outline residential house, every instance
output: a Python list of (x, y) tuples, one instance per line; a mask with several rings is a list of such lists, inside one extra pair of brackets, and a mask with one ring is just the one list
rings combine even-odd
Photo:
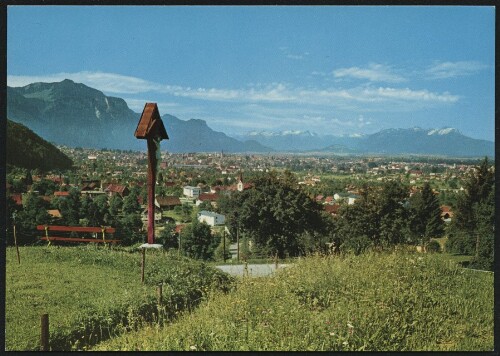
[(201, 193), (198, 198), (196, 202), (196, 206), (198, 206), (204, 202), (207, 201), (209, 201), (212, 206), (216, 207), (216, 202), (219, 196), (217, 193)]
[(62, 216), (59, 210), (57, 209), (48, 209), (47, 212), (51, 218), (52, 223), (56, 222), (62, 218)]
[(339, 203), (343, 201), (346, 201), (348, 205), (350, 205), (354, 204), (355, 201), (360, 198), (360, 196), (356, 194), (349, 193), (345, 193), (341, 192), (342, 193), (335, 193), (333, 197), (335, 201), (335, 202)]
[(211, 226), (222, 225), (225, 223), (225, 216), (221, 214), (216, 213), (203, 210), (198, 213), (198, 221), (200, 222), (204, 222)]
[(332, 205), (324, 205), (324, 210), (332, 216), (334, 216), (334, 217), (338, 215), (339, 207), (340, 209), (340, 204), (336, 203)]
[(355, 194), (349, 194), (347, 198), (348, 200), (348, 205), (352, 205), (354, 204), (356, 200), (360, 198), (360, 196)]
[(104, 190), (110, 197), (116, 195), (118, 195), (123, 198), (129, 194), (130, 192), (128, 188), (126, 186), (118, 184), (109, 184)]
[(175, 233), (178, 234), (180, 234), (183, 229), (188, 225), (184, 224), (178, 224), (180, 225), (176, 225), (175, 229)]
[(444, 221), (448, 223), (452, 221), (451, 220), (454, 214), (453, 215), (453, 211), (451, 211), (451, 207), (450, 206), (442, 205), (441, 207), (440, 205), (441, 211), (441, 217)]
[(15, 203), (17, 205), (22, 206), (22, 194), (20, 193), (13, 193), (15, 194), (11, 194), (10, 197)]
[(179, 206), (183, 204), (181, 202), (178, 196), (157, 196), (155, 199), (155, 206), (159, 208), (162, 211), (167, 211), (172, 210), (176, 207), (174, 206)]
[(184, 186), (183, 189), (183, 193), (186, 197), (191, 198), (198, 198), (201, 192), (201, 188), (197, 187), (189, 186)]

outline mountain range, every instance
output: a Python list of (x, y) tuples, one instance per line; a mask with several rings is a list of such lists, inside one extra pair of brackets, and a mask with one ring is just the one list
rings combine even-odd
[[(165, 113), (162, 118), (170, 139), (161, 142), (162, 149), (171, 152), (263, 152), (279, 151), (286, 152), (322, 152), (348, 154), (422, 154), (460, 156), (494, 156), (494, 143), (490, 141), (473, 139), (452, 128), (432, 129), (413, 128), (409, 129), (388, 129), (369, 135), (336, 136), (332, 135), (320, 135), (307, 131), (288, 131), (278, 132), (256, 131), (234, 137), (212, 130), (204, 120), (192, 119), (186, 121)], [(96, 89), (67, 79), (57, 83), (33, 83), (23, 87), (7, 87), (7, 118), (26, 126), (48, 141), (73, 147), (83, 147), (131, 150), (146, 150), (146, 143), (142, 140), (137, 140), (134, 135), (140, 115), (129, 108), (124, 99), (108, 96)]]
[(251, 138), (260, 143), (276, 150), (289, 150), (292, 146), (294, 151), (299, 152), (309, 151), (314, 152), (327, 152), (343, 154), (412, 154), (458, 156), (494, 156), (494, 143), (490, 141), (474, 139), (464, 135), (455, 128), (425, 129), (415, 127), (407, 129), (386, 129), (370, 135), (345, 135), (341, 136), (327, 135), (322, 136), (308, 131), (284, 131), (280, 132), (254, 131), (237, 137), (241, 139)]

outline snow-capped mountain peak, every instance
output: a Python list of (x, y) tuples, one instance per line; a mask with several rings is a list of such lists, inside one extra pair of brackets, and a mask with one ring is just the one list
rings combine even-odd
[(429, 131), (428, 131), (427, 135), (446, 135), (452, 133), (459, 133), (457, 129), (453, 128), (444, 128), (440, 129), (433, 129)]
[(309, 136), (313, 137), (318, 135), (316, 133), (312, 133), (308, 131), (294, 130), (286, 130), (277, 132), (273, 131), (254, 131), (248, 132), (247, 136), (255, 136), (268, 137), (289, 136)]

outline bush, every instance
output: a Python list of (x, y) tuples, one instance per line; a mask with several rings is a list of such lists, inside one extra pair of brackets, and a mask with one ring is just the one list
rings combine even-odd
[(368, 237), (363, 235), (364, 236), (353, 237), (355, 238), (348, 239), (341, 245), (340, 249), (344, 252), (351, 252), (355, 254), (356, 255), (358, 255), (366, 251), (373, 246), (372, 242)]
[(473, 255), (475, 252), (475, 239), (468, 234), (464, 232), (460, 232), (449, 235), (445, 247), (446, 251), (451, 253), (469, 255)]
[(426, 251), (432, 253), (437, 253), (441, 252), (441, 247), (438, 241), (434, 240), (431, 240), (426, 246)]
[(473, 258), (469, 266), (471, 268), (486, 270), (493, 271), (494, 269), (494, 235), (486, 235), (481, 237), (479, 244), (478, 256)]

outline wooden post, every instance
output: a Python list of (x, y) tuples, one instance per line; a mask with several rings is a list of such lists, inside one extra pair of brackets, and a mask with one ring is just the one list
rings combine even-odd
[(16, 226), (14, 223), (13, 228), (14, 242), (15, 244), (17, 256), (18, 262), (19, 265), (20, 263), (20, 256), (18, 247), (17, 243), (16, 230)]
[(181, 232), (180, 230), (178, 234), (179, 240), (179, 248), (178, 250), (180, 256), (181, 253)]
[(49, 316), (48, 314), (44, 314), (42, 315), (41, 316), (41, 328), (40, 347), (40, 351), (50, 351), (49, 348)]
[(240, 252), (239, 235), (239, 225), (238, 223), (237, 234), (237, 262), (241, 261), (240, 260)]
[(275, 258), (275, 269), (278, 269), (278, 255), (276, 251)]
[(160, 307), (162, 304), (162, 284), (159, 284), (157, 287), (157, 292), (158, 306)]
[(476, 232), (477, 236), (476, 234), (476, 241), (475, 254), (475, 258), (478, 259), (479, 257), (479, 251), (480, 241), (480, 237), (479, 233)]
[(225, 228), (224, 226), (223, 235), (223, 260), (224, 264), (226, 260), (225, 250), (226, 246), (225, 248)]
[(148, 166), (147, 179), (148, 201), (148, 235), (147, 239), (149, 244), (154, 244), (154, 226), (155, 204), (154, 205), (155, 197), (156, 173), (156, 167), (157, 163), (156, 154), (157, 147), (153, 138), (147, 138), (148, 156)]
[(142, 255), (141, 272), (141, 283), (144, 284), (145, 266), (145, 248), (142, 248)]

